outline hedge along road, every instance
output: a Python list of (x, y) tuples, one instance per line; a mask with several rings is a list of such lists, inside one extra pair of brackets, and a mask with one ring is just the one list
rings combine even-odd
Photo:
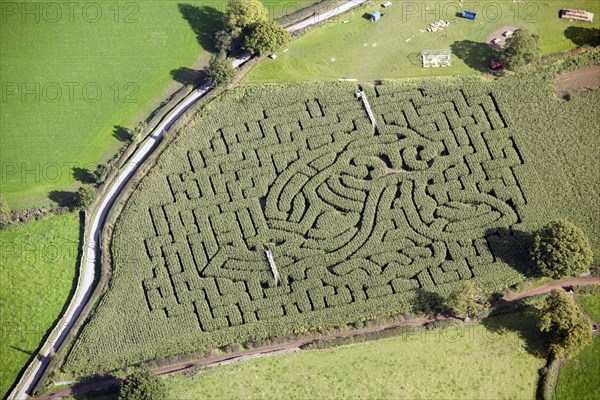
[[(149, 137), (141, 148), (136, 151), (126, 167), (111, 184), (101, 201), (92, 215), (92, 223), (86, 229), (82, 249), (82, 258), (79, 276), (75, 293), (65, 313), (52, 331), (41, 349), (32, 360), (8, 398), (16, 400), (25, 399), (29, 397), (50, 363), (51, 357), (60, 347), (76, 322), (87, 303), (92, 293), (95, 279), (96, 261), (99, 257), (101, 235), (106, 218), (119, 195), (134, 174), (162, 140), (166, 131), (194, 104), (212, 90), (212, 85), (208, 82), (193, 91), (169, 112), (151, 133)], [(331, 10), (318, 14), (298, 23), (286, 28), (290, 33), (324, 21), (349, 10), (367, 1), (365, 0), (354, 0), (343, 4)], [(232, 66), (236, 68), (248, 61), (252, 56), (246, 56), (233, 61)]]

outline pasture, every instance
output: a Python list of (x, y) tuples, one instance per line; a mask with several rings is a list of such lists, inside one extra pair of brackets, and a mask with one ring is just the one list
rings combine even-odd
[[(393, 6), (385, 9), (374, 3), (333, 19), (292, 42), (287, 53), (280, 52), (275, 60), (267, 60), (252, 71), (247, 78), (250, 82), (291, 82), (333, 80), (341, 78), (353, 78), (367, 81), (408, 77), (418, 77), (458, 75), (476, 75), (488, 69), (493, 53), (485, 43), (491, 33), (505, 26), (511, 26), (525, 28), (541, 36), (540, 46), (544, 54), (548, 54), (572, 49), (588, 42), (593, 34), (591, 30), (600, 28), (600, 20), (596, 17), (594, 24), (559, 20), (557, 16), (559, 8), (565, 7), (586, 9), (600, 16), (600, 3), (593, 0), (559, 1), (524, 1), (500, 0), (492, 3), (465, 1), (461, 8), (456, 1), (393, 2)], [(452, 53), (452, 66), (441, 68), (421, 68), (421, 50), (450, 49)], [(441, 19), (450, 21), (450, 25), (440, 32), (426, 32), (429, 24)], [(479, 12), (477, 19), (472, 21), (457, 17), (456, 12), (463, 9), (470, 9)], [(370, 22), (364, 15), (378, 8), (386, 15), (376, 22)]]
[(0, 317), (2, 324), (0, 347), (0, 396), (4, 397), (17, 378), (18, 374), (35, 353), (44, 338), (60, 314), (74, 285), (77, 264), (78, 246), (79, 218), (75, 213), (62, 216), (57, 216), (41, 221), (33, 221), (9, 230), (0, 231), (0, 261), (1, 265), (0, 294)]
[(230, 92), (201, 109), (176, 142), (168, 148), (131, 196), (118, 222), (112, 244), (114, 274), (112, 284), (64, 363), (65, 373), (78, 375), (110, 370), (163, 356), (400, 313), (411, 309), (414, 296), (447, 293), (464, 280), (473, 280), (490, 293), (520, 281), (528, 267), (526, 252), (529, 234), (550, 220), (561, 216), (574, 222), (587, 233), (598, 255), (600, 235), (591, 215), (598, 215), (598, 120), (578, 115), (591, 115), (600, 107), (600, 92), (572, 93), (570, 101), (560, 103), (550, 82), (533, 74), (488, 81), (479, 78), (392, 82), (362, 88), (378, 125), (375, 130), (353, 83), (249, 86)]
[(239, 399), (285, 398), (292, 399), (321, 398), (374, 399), (422, 398), (427, 399), (489, 399), (504, 398), (535, 399), (537, 370), (544, 365), (543, 356), (531, 351), (532, 342), (540, 340), (533, 316), (517, 314), (494, 318), (494, 327), (477, 326), (463, 327), (419, 333), (367, 343), (324, 350), (308, 350), (293, 354), (280, 355), (238, 362), (231, 365), (221, 365), (199, 372), (196, 376), (176, 375), (166, 379), (171, 396), (180, 399), (218, 398)]
[[(119, 127), (127, 127), (147, 117), (162, 101), (161, 97), (178, 85), (176, 81), (187, 82), (196, 70), (206, 66), (214, 50), (212, 36), (220, 27), (226, 0), (178, 2), (163, 0), (144, 2), (117, 1), (109, 3), (59, 3), (46, 0), (29, 5), (19, 2), (9, 2), (1, 6), (0, 83), (0, 149), (0, 192), (14, 209), (30, 208), (49, 203), (49, 192), (74, 189), (83, 174), (74, 172), (73, 168), (93, 170), (96, 164), (107, 161), (123, 143), (119, 142)], [(297, 9), (280, 0), (265, 1), (273, 18)], [(61, 197), (57, 192), (52, 198)]]

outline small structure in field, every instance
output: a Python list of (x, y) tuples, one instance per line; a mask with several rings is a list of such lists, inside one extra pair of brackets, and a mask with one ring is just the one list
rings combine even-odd
[(475, 20), (477, 15), (477, 13), (465, 10), (463, 10), (461, 16), (466, 19)]
[(590, 12), (584, 10), (566, 9), (560, 9), (559, 15), (561, 19), (566, 19), (570, 21), (575, 21), (573, 20), (579, 21), (588, 22), (592, 23), (594, 14)]
[(509, 38), (512, 37), (514, 32), (509, 30), (506, 31), (502, 33), (504, 34), (502, 34), (505, 38)]
[(430, 27), (428, 29), (427, 27), (427, 32), (433, 32), (442, 31), (443, 29), (444, 28), (449, 26), (450, 22), (445, 20), (439, 20), (432, 23), (430, 23)]
[(380, 19), (381, 18), (381, 14), (380, 11), (374, 11), (371, 15), (371, 22), (374, 22)]
[(451, 66), (451, 54), (450, 50), (423, 50), (421, 53), (423, 66), (424, 68), (433, 67), (442, 67)]
[(388, 2), (390, 1), (383, 3), (382, 6), (383, 8), (387, 8), (392, 6), (392, 2)]

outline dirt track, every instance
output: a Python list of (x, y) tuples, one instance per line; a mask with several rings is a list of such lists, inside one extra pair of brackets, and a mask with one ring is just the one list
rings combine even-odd
[(573, 91), (594, 89), (600, 87), (600, 66), (590, 66), (592, 67), (583, 68), (561, 74), (556, 78), (555, 83), (558, 93), (557, 93), (559, 97), (564, 97)]
[[(152, 369), (156, 374), (164, 376), (190, 369), (195, 367), (213, 365), (223, 362), (261, 354), (268, 354), (288, 350), (296, 349), (307, 344), (317, 341), (326, 341), (382, 331), (404, 326), (419, 326), (436, 321), (446, 320), (452, 317), (439, 317), (435, 318), (422, 318), (409, 321), (388, 324), (379, 326), (339, 333), (321, 338), (304, 340), (279, 344), (221, 355)], [(526, 298), (549, 292), (553, 290), (576, 285), (583, 285), (600, 284), (600, 277), (585, 277), (552, 282), (503, 299), (496, 305), (505, 305)], [(78, 395), (95, 391), (106, 389), (119, 383), (123, 379), (110, 377), (56, 391), (45, 395), (40, 399), (54, 399)]]

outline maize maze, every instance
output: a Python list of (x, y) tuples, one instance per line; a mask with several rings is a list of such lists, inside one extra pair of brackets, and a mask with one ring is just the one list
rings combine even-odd
[[(508, 227), (519, 222), (519, 207), (526, 202), (512, 169), (523, 162), (492, 93), (469, 97), (464, 91), (432, 95), (420, 90), (394, 93), (379, 85), (371, 95), (379, 122), (375, 134), (360, 102), (351, 96), (311, 98), (267, 109), (256, 108), (254, 116), (209, 131), (209, 146), (187, 150), (187, 167), (164, 177), (164, 185), (172, 200), (147, 209), (155, 231), (144, 241), (148, 263), (152, 265), (153, 277), (144, 280), (138, 290), (143, 290), (150, 310), (158, 319), (193, 313), (201, 331), (209, 331), (364, 302), (371, 299), (473, 278), (479, 275), (493, 273), (494, 258), (486, 239), (499, 227)], [(276, 282), (263, 248), (272, 251), (282, 282)]]
[[(444, 292), (461, 281), (472, 279), (490, 283), (486, 289), (498, 289), (520, 280), (521, 275), (498, 260), (491, 243), (521, 221), (520, 210), (527, 203), (516, 173), (524, 162), (493, 91), (472, 89), (439, 90), (381, 85), (363, 89), (377, 121), (374, 128), (360, 99), (355, 96), (356, 85), (340, 85), (310, 90), (300, 87), (277, 92), (262, 88), (206, 109), (161, 158), (133, 194), (117, 226), (113, 246), (116, 286), (121, 273), (128, 279), (102, 302), (135, 302), (135, 317), (173, 337), (160, 355), (200, 346), (219, 345), (301, 329), (328, 326), (401, 311), (398, 305), (418, 291)], [(105, 350), (87, 350), (85, 342), (101, 326), (93, 318), (70, 356), (72, 365), (82, 364)], [(155, 357), (150, 351), (127, 360)], [(176, 335), (189, 344), (178, 346)], [(112, 349), (119, 358), (123, 349)]]

